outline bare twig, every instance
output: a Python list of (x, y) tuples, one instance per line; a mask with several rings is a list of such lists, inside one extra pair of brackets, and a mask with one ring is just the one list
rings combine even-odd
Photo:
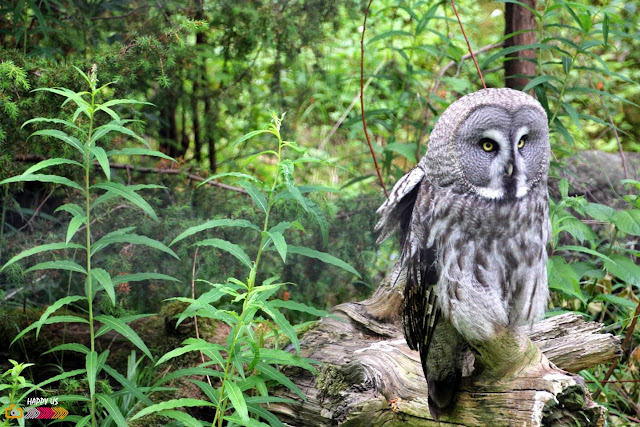
[(454, 0), (451, 0), (451, 2), (453, 9), (458, 21), (465, 40), (468, 47), (468, 50), (475, 65), (483, 86), (485, 89), (487, 88), (481, 71), (477, 61), (474, 55), (469, 41), (457, 11)]
[(27, 222), (21, 227), (16, 231), (19, 232), (31, 224), (34, 219), (34, 218), (38, 216), (40, 211), (44, 205), (51, 196), (53, 193), (55, 189), (54, 189), (49, 192), (49, 193), (42, 201), (39, 205), (35, 210), (33, 214)]
[[(327, 136), (323, 140), (319, 146), (319, 149), (323, 149), (326, 144), (343, 122), (349, 113), (353, 108), (360, 97), (360, 93), (356, 94), (348, 108), (344, 112), (335, 124)], [(364, 86), (364, 90), (366, 90), (372, 80), (377, 74), (384, 65), (385, 61), (380, 62), (371, 76), (367, 81)]]
[(380, 183), (384, 191), (386, 197), (388, 198), (388, 194), (376, 157), (367, 128), (365, 115), (364, 98), (364, 40), (366, 29), (366, 23), (371, 4), (373, 0), (370, 0), (365, 11), (361, 40), (360, 76), (360, 94), (361, 114), (364, 131), (366, 138)]
[[(126, 164), (114, 163), (110, 163), (110, 167), (116, 169), (128, 169), (144, 173), (178, 174), (186, 173), (181, 169), (152, 168), (150, 167), (139, 167)], [(213, 180), (206, 183), (208, 184), (229, 190), (238, 192), (244, 194), (249, 194), (243, 189), (235, 187)], [(188, 178), (193, 180), (202, 182), (207, 179), (194, 174), (187, 173)], [(95, 166), (99, 166), (97, 162)]]

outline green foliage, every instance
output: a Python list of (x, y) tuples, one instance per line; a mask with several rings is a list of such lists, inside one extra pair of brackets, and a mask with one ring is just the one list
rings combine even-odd
[[(130, 120), (123, 120), (113, 107), (123, 105), (146, 103), (131, 99), (112, 99), (102, 103), (97, 103), (101, 93), (109, 84), (99, 87), (95, 65), (88, 75), (77, 69), (88, 87), (89, 91), (77, 92), (61, 87), (40, 89), (65, 97), (64, 105), (72, 102), (76, 107), (69, 120), (38, 118), (27, 121), (25, 125), (41, 122), (58, 124), (66, 130), (45, 129), (34, 132), (32, 136), (50, 137), (72, 147), (70, 156), (80, 158), (80, 162), (67, 158), (58, 158), (43, 160), (19, 175), (0, 181), (0, 185), (18, 182), (34, 181), (61, 184), (80, 192), (84, 200), (83, 206), (71, 203), (60, 208), (72, 216), (67, 230), (65, 242), (35, 246), (16, 255), (4, 264), (0, 272), (22, 259), (43, 253), (73, 249), (83, 252), (86, 263), (84, 267), (72, 259), (65, 259), (38, 263), (26, 271), (48, 269), (67, 270), (85, 277), (84, 296), (69, 296), (59, 299), (44, 312), (39, 320), (20, 332), (15, 338), (14, 342), (35, 328), (37, 334), (43, 325), (60, 324), (78, 322), (88, 324), (90, 332), (90, 348), (80, 344), (68, 346), (63, 349), (79, 352), (85, 356), (86, 368), (76, 371), (73, 375), (86, 375), (89, 391), (91, 425), (102, 424), (110, 419), (118, 425), (123, 425), (123, 415), (111, 397), (97, 390), (96, 386), (100, 373), (112, 371), (107, 363), (109, 349), (99, 354), (95, 347), (95, 338), (111, 330), (119, 333), (152, 359), (151, 353), (136, 332), (128, 325), (126, 320), (107, 315), (97, 315), (94, 311), (94, 301), (97, 294), (103, 290), (115, 305), (115, 295), (112, 277), (106, 269), (100, 268), (97, 255), (108, 245), (116, 243), (143, 244), (168, 253), (177, 257), (173, 251), (158, 241), (131, 233), (132, 227), (114, 230), (98, 239), (90, 230), (99, 206), (104, 200), (121, 197), (157, 221), (157, 216), (152, 208), (134, 189), (115, 182), (110, 182), (109, 158), (119, 152), (107, 152), (101, 144), (105, 135), (111, 131), (145, 141), (124, 126)], [(40, 174), (34, 172), (61, 164), (79, 168), (84, 172), (84, 181), (76, 182), (62, 176)], [(81, 302), (86, 303), (88, 318), (69, 315), (52, 315), (61, 307)], [(98, 162), (107, 181), (94, 182), (93, 172), (93, 162)], [(84, 239), (78, 238), (83, 244), (71, 242), (80, 228), (85, 228)], [(96, 117), (101, 112), (112, 120), (99, 126)], [(103, 420), (103, 412), (97, 408), (101, 404), (109, 416)], [(97, 321), (104, 325), (96, 332)], [(150, 150), (144, 154), (152, 155), (157, 154)]]
[[(266, 130), (252, 132), (239, 139), (247, 139), (266, 132), (277, 138), (277, 150), (266, 150), (259, 154), (275, 157), (272, 182), (265, 182), (243, 173), (221, 174), (225, 177), (243, 180), (245, 188), (252, 188), (250, 195), (263, 216), (263, 224), (259, 226), (242, 219), (229, 219), (211, 220), (183, 231), (172, 241), (173, 245), (198, 233), (220, 227), (239, 227), (255, 234), (255, 254), (252, 259), (241, 246), (223, 239), (215, 238), (198, 240), (191, 245), (198, 248), (211, 247), (231, 254), (241, 264), (244, 279), (230, 277), (222, 284), (199, 279), (210, 288), (197, 298), (175, 298), (190, 305), (178, 316), (178, 324), (188, 317), (204, 317), (218, 320), (230, 326), (230, 332), (225, 346), (191, 338), (184, 341), (183, 346), (167, 353), (157, 361), (156, 366), (189, 352), (199, 351), (211, 360), (192, 370), (218, 379), (215, 385), (197, 380), (191, 380), (210, 400), (180, 399), (164, 401), (144, 409), (134, 416), (132, 420), (155, 413), (184, 422), (186, 415), (172, 409), (187, 406), (216, 406), (213, 425), (222, 426), (224, 421), (245, 425), (260, 425), (257, 420), (262, 419), (272, 425), (279, 426), (283, 424), (261, 404), (289, 400), (270, 396), (268, 384), (280, 384), (304, 399), (302, 391), (279, 370), (283, 367), (293, 366), (314, 372), (311, 360), (300, 357), (300, 346), (296, 330), (283, 313), (283, 309), (306, 312), (315, 316), (324, 316), (328, 313), (291, 300), (271, 299), (285, 283), (276, 275), (260, 281), (262, 253), (275, 250), (285, 263), (288, 254), (300, 254), (342, 268), (358, 276), (357, 272), (343, 261), (327, 253), (288, 244), (284, 236), (287, 231), (294, 229), (305, 229), (296, 221), (282, 221), (274, 225), (270, 215), (275, 205), (290, 201), (298, 203), (302, 208), (311, 210), (315, 205), (305, 196), (293, 179), (295, 167), (317, 159), (305, 156), (305, 150), (292, 141), (283, 141), (280, 134), (281, 118), (274, 115), (272, 124)], [(286, 336), (295, 350), (295, 355), (279, 347), (279, 334)], [(232, 310), (220, 308), (220, 299), (229, 298), (233, 304), (242, 304), (239, 308)], [(285, 158), (285, 150), (303, 154), (296, 159)], [(319, 211), (314, 217), (319, 225), (323, 224), (324, 218)], [(189, 417), (190, 424), (203, 425), (201, 421)], [(214, 175), (199, 185), (222, 176)], [(266, 345), (271, 335), (273, 344)], [(191, 373), (187, 369), (182, 375)]]
[[(626, 332), (630, 325), (635, 310), (640, 301), (637, 295), (640, 288), (640, 267), (634, 260), (639, 253), (628, 245), (640, 236), (640, 205), (637, 193), (640, 188), (637, 182), (629, 180), (628, 185), (636, 194), (626, 196), (628, 203), (626, 210), (617, 210), (605, 205), (587, 202), (583, 197), (568, 197), (568, 184), (564, 179), (560, 184), (561, 199), (552, 205), (550, 212), (553, 232), (551, 246), (551, 255), (548, 263), (549, 287), (554, 292), (552, 302), (554, 307), (548, 314), (553, 315), (567, 311), (578, 311), (591, 319), (608, 324), (621, 332)], [(622, 397), (610, 384), (601, 384), (596, 380), (604, 375), (602, 367), (594, 370), (582, 371), (583, 375), (594, 383), (590, 388), (594, 391), (599, 387), (603, 388), (608, 399), (607, 404), (610, 410), (623, 420), (629, 421), (624, 414), (628, 409), (629, 400)], [(635, 378), (633, 366), (619, 365), (613, 377), (622, 381)], [(596, 231), (584, 223), (597, 224)]]
[[(26, 378), (22, 374), (23, 370), (35, 364), (29, 363), (20, 363), (10, 359), (9, 361), (13, 366), (0, 376), (0, 410), (2, 414), (2, 419), (1, 426), (10, 426), (11, 420), (5, 417), (5, 411), (10, 411), (16, 407), (20, 407), (21, 402), (28, 396), (30, 392), (41, 389), (37, 386), (33, 384)], [(24, 426), (24, 420), (20, 423)], [(23, 389), (27, 389), (26, 393)]]

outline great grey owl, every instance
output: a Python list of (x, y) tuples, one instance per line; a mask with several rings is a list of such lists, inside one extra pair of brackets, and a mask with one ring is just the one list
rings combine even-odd
[(436, 418), (451, 404), (461, 378), (464, 356), (470, 346), (490, 339), (502, 330), (532, 321), (544, 313), (548, 297), (546, 266), (547, 259), (546, 246), (550, 233), (547, 185), (550, 152), (548, 122), (545, 111), (535, 99), (525, 93), (509, 89), (485, 89), (462, 97), (444, 111), (431, 133), (427, 153), (416, 166), (396, 183), (387, 200), (377, 211), (382, 216), (376, 227), (380, 242), (389, 236), (399, 224), (401, 232), (401, 262), (406, 272), (403, 313), (404, 333), (410, 348), (418, 350), (428, 385), (429, 405), (432, 415)]

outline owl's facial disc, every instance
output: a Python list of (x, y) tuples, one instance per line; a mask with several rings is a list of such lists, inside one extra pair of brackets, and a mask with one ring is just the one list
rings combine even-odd
[[(454, 142), (458, 144), (459, 160), (463, 175), (463, 180), (471, 186), (471, 190), (484, 198), (496, 200), (521, 198), (527, 194), (530, 188), (530, 182), (544, 166), (544, 144), (548, 144), (548, 133), (538, 128), (546, 126), (546, 119), (535, 110), (532, 119), (532, 110), (510, 112), (498, 106), (483, 106), (470, 114), (461, 127)], [(547, 141), (539, 142), (546, 137)]]

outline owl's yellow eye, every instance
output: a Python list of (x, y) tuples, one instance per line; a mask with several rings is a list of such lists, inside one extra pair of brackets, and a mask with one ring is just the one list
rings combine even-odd
[(520, 150), (521, 149), (525, 146), (525, 139), (523, 138), (521, 138), (517, 146)]
[(494, 150), (495, 148), (495, 147), (494, 143), (488, 140), (486, 140), (482, 143), (482, 147), (486, 152), (490, 152)]

